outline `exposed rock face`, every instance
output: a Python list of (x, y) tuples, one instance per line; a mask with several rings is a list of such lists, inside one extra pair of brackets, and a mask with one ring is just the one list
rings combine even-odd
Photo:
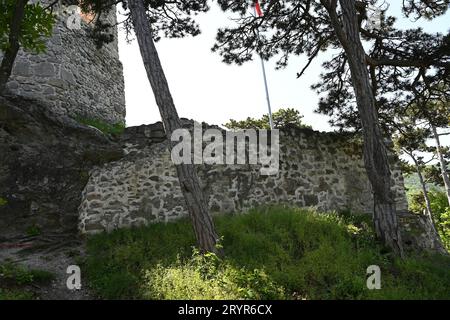
[(81, 193), (89, 177), (89, 170), (95, 165), (100, 165), (106, 161), (119, 159), (122, 155), (122, 149), (96, 129), (80, 125), (66, 116), (56, 116), (50, 108), (22, 98), (0, 98), (0, 198), (4, 204), (0, 206), (0, 237), (10, 237), (38, 231), (43, 232), (75, 232), (78, 218), (77, 209), (81, 200)]
[[(243, 212), (252, 207), (268, 204), (285, 204), (303, 207), (314, 207), (322, 211), (350, 211), (370, 214), (373, 210), (373, 201), (371, 189), (364, 167), (361, 148), (348, 137), (332, 133), (321, 133), (306, 129), (291, 128), (280, 132), (280, 169), (278, 174), (273, 176), (263, 176), (260, 172), (261, 165), (198, 165), (199, 175), (212, 212), (229, 213)], [(91, 233), (147, 224), (151, 222), (170, 221), (188, 214), (168, 147), (162, 125), (158, 124), (127, 129), (122, 139), (127, 155), (122, 159), (92, 170), (89, 181), (83, 193), (83, 199), (80, 209), (80, 230), (85, 233)], [(393, 178), (399, 211), (408, 211), (402, 175), (395, 157), (392, 157)]]
[[(114, 41), (98, 49), (89, 34), (92, 26), (81, 19), (81, 29), (69, 29), (66, 22), (73, 13), (66, 11), (67, 7), (56, 6), (55, 11), (58, 17), (52, 37), (46, 42), (46, 52), (41, 54), (33, 54), (20, 50), (14, 66), (10, 80), (7, 85), (8, 90), (17, 95), (35, 100), (52, 108), (55, 113), (84, 118), (101, 120), (110, 123), (121, 123), (125, 121), (125, 101), (123, 71), (118, 52), (117, 31), (115, 31)], [(103, 15), (110, 23), (115, 24), (116, 18), (115, 12), (111, 12), (107, 15)], [(47, 0), (43, 3), (54, 2)], [(0, 51), (0, 61), (2, 56)]]
[(398, 220), (401, 227), (402, 239), (407, 248), (431, 250), (448, 255), (448, 253), (442, 246), (439, 239), (435, 235), (433, 228), (432, 223), (426, 215), (419, 215), (408, 212), (400, 212), (398, 215)]

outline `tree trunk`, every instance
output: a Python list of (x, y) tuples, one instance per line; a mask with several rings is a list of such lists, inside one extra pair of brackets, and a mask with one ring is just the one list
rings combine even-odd
[[(416, 159), (413, 157), (412, 157), (414, 162), (415, 162), (416, 171), (418, 175), (424, 197), (424, 199), (426, 207), (427, 214), (432, 222), (433, 220), (431, 204), (429, 197), (427, 188), (421, 171)], [(433, 224), (434, 226), (434, 221)]]
[(404, 150), (407, 155), (412, 159), (416, 168), (417, 175), (419, 176), (420, 185), (421, 185), (426, 208), (426, 215), (428, 219), (427, 223), (429, 224), (431, 232), (433, 233), (435, 247), (439, 252), (448, 255), (447, 251), (442, 243), (442, 240), (440, 235), (436, 228), (436, 223), (433, 217), (433, 211), (431, 208), (431, 203), (430, 198), (428, 195), (428, 191), (427, 186), (423, 177), (421, 167), (419, 163), (413, 153), (408, 151)]
[[(172, 149), (173, 145), (170, 138), (173, 131), (182, 127), (181, 122), (174, 104), (169, 88), (152, 36), (151, 26), (147, 18), (145, 5), (143, 0), (129, 0), (128, 2), (134, 28), (149, 81), (151, 85), (161, 116), (164, 126), (166, 134)], [(177, 171), (180, 184), (192, 222), (197, 241), (200, 249), (205, 252), (217, 252), (217, 243), (219, 239), (214, 226), (213, 221), (209, 213), (207, 202), (204, 196), (195, 168), (193, 164), (182, 164), (175, 167)]]
[(378, 237), (381, 240), (397, 254), (403, 257), (403, 248), (397, 218), (394, 197), (391, 187), (391, 175), (387, 151), (379, 123), (375, 100), (366, 63), (366, 54), (361, 42), (355, 4), (355, 0), (339, 0), (342, 10), (342, 24), (337, 14), (335, 0), (322, 0), (329, 14), (337, 36), (345, 52), (348, 60), (361, 123), (364, 141), (364, 158), (366, 170), (373, 189), (374, 199), (374, 210), (373, 217), (375, 229)]
[(8, 47), (5, 52), (0, 66), (0, 94), (5, 92), (6, 85), (11, 74), (14, 64), (16, 58), (20, 47), (19, 40), (22, 22), (24, 17), (25, 11), (25, 7), (28, 1), (26, 0), (17, 0), (15, 6), (14, 11), (12, 15), (12, 19), (10, 23), (9, 42)]
[(426, 206), (426, 211), (428, 219), (428, 223), (430, 224), (432, 231), (434, 234), (434, 238), (437, 239), (436, 243), (438, 243), (439, 249), (442, 252), (446, 252), (439, 234), (436, 228), (436, 224), (433, 217), (430, 199), (429, 198), (428, 192), (425, 181), (422, 174), (421, 167), (418, 161), (412, 152), (405, 151), (406, 154), (410, 156), (414, 163), (416, 168), (416, 171), (418, 175), (424, 197), (424, 199)]
[(442, 147), (440, 142), (440, 138), (438, 133), (436, 127), (432, 125), (432, 129), (433, 133), (436, 143), (436, 150), (440, 164), (441, 172), (443, 179), (447, 196), (449, 204), (450, 206), (450, 180), (449, 176), (447, 172), (447, 168), (444, 157), (442, 153)]

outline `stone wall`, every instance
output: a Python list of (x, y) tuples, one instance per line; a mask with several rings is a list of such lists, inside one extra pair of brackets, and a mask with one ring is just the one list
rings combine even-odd
[[(373, 206), (373, 198), (361, 155), (361, 148), (349, 137), (331, 133), (321, 133), (306, 129), (292, 129), (280, 132), (280, 170), (276, 176), (261, 176), (259, 165), (199, 165), (198, 170), (203, 188), (208, 197), (210, 210), (215, 213), (238, 213), (259, 205), (270, 204), (286, 204), (304, 207), (314, 207), (320, 210), (350, 210), (354, 212), (371, 213)], [(123, 159), (92, 169), (89, 180), (83, 192), (83, 199), (79, 209), (80, 222), (79, 228), (82, 233), (94, 233), (102, 231), (110, 231), (118, 228), (143, 225), (153, 222), (166, 222), (187, 215), (187, 212), (161, 123), (154, 125), (128, 128), (122, 140), (126, 155)], [(392, 158), (393, 176), (399, 212), (407, 210), (407, 204), (402, 175), (398, 167), (396, 159)]]
[[(57, 113), (77, 117), (102, 120), (111, 123), (125, 122), (125, 104), (123, 70), (118, 53), (117, 31), (115, 31), (115, 41), (98, 50), (92, 39), (87, 37), (93, 25), (81, 20), (81, 30), (69, 29), (66, 22), (71, 13), (64, 11), (62, 7), (54, 9), (58, 14), (58, 20), (54, 27), (53, 37), (48, 39), (46, 52), (42, 54), (34, 54), (21, 50), (16, 60), (12, 75), (7, 87), (12, 93), (41, 102), (49, 106)], [(115, 12), (111, 12), (105, 19), (113, 23), (117, 20)]]

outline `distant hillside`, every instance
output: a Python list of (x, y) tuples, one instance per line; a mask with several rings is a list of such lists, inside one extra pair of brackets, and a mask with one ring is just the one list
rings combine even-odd
[[(404, 177), (405, 186), (408, 192), (420, 191), (422, 188), (420, 184), (419, 178), (417, 174), (405, 174)], [(427, 186), (429, 190), (435, 190), (444, 191), (444, 187), (438, 186), (434, 184), (429, 183)]]

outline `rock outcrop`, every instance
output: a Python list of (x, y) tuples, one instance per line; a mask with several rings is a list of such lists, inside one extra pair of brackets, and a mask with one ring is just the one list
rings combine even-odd
[(122, 155), (122, 150), (119, 145), (95, 128), (84, 126), (63, 115), (57, 115), (49, 108), (34, 101), (16, 97), (0, 98), (0, 237), (9, 237), (34, 233), (55, 232), (77, 232), (78, 208), (81, 201), (81, 193), (89, 177), (89, 171), (95, 166), (111, 160), (118, 160)]

